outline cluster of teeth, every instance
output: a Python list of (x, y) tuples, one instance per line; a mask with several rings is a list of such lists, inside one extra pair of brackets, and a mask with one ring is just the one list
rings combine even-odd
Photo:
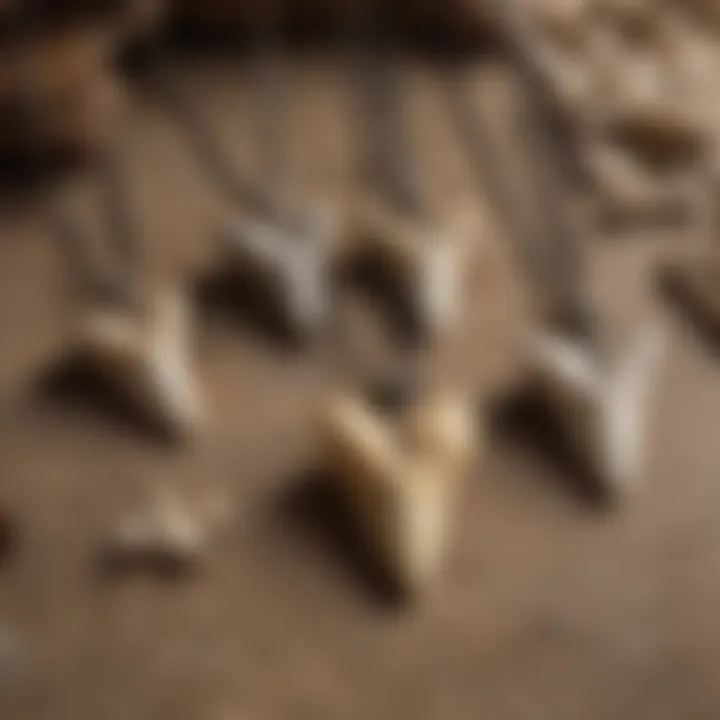
[[(410, 409), (401, 419), (389, 420), (357, 396), (338, 395), (329, 402), (322, 422), (326, 461), (356, 515), (360, 527), (382, 563), (400, 587), (413, 594), (425, 586), (438, 570), (450, 533), (455, 499), (478, 440), (468, 411), (457, 398), (435, 398)], [(646, 442), (648, 398), (662, 352), (662, 334), (655, 328), (643, 334), (615, 364), (604, 366), (588, 348), (545, 332), (533, 336), (530, 358), (550, 408), (557, 413), (562, 429), (606, 488), (616, 493), (634, 487), (642, 474)], [(186, 436), (199, 430), (203, 417), (201, 398), (190, 367), (190, 312), (177, 291), (158, 291), (143, 318), (115, 309), (97, 309), (83, 326), (82, 344), (101, 370), (171, 433)], [(443, 235), (370, 205), (363, 219), (372, 247), (387, 265), (396, 269), (409, 289), (410, 300), (426, 328), (437, 334), (452, 326), (460, 304), (461, 272), (468, 233)], [(330, 224), (321, 220), (295, 238), (282, 226), (251, 219), (232, 238), (237, 256), (253, 262), (275, 275), (292, 322), (304, 333), (317, 331), (329, 316)], [(124, 528), (122, 544), (130, 550), (161, 549), (179, 557), (194, 557), (202, 544), (202, 533), (176, 511)]]
[[(470, 234), (470, 227), (444, 228), (396, 214), (378, 204), (366, 203), (354, 220), (360, 226), (353, 231), (361, 234), (371, 252), (383, 266), (395, 274), (421, 327), (434, 336), (452, 327), (459, 314), (462, 282), (462, 268)], [(252, 218), (245, 219), (231, 230), (231, 246), (236, 259), (271, 276), (279, 292), (282, 309), (291, 326), (302, 336), (312, 335), (327, 322), (330, 311), (329, 278), (331, 269), (331, 237), (338, 233), (338, 220), (325, 213), (319, 213), (301, 230), (286, 227), (280, 223)]]

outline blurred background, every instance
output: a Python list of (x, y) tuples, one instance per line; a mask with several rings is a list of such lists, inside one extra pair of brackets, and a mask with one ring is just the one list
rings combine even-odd
[[(715, 205), (720, 112), (716, 82), (720, 68), (720, 3), (713, 0), (118, 0), (0, 0), (0, 717), (62, 720), (280, 718), (505, 718), (698, 720), (720, 716), (720, 542), (717, 437), (720, 397), (713, 333), (720, 316)], [(445, 568), (426, 598), (408, 608), (387, 601), (346, 543), (346, 525), (317, 480), (313, 405), (329, 379), (350, 371), (322, 341), (298, 353), (250, 317), (239, 280), (224, 288), (215, 278), (225, 267), (222, 233), (252, 213), (263, 184), (283, 191), (288, 205), (328, 205), (339, 218), (335, 242), (350, 247), (356, 208), (390, 192), (365, 172), (367, 145), (384, 132), (367, 119), (384, 108), (365, 95), (354, 64), (359, 54), (396, 82), (398, 127), (374, 153), (418, 187), (424, 212), (449, 224), (469, 209), (474, 218), (459, 327), (426, 354), (432, 382), (461, 389), (489, 414), (487, 455), (473, 469)], [(546, 426), (513, 400), (526, 375), (521, 348), (524, 331), (542, 316), (545, 298), (517, 252), (523, 232), (547, 240), (538, 252), (556, 269), (554, 285), (579, 284), (592, 303), (607, 347), (618, 348), (651, 318), (667, 323), (671, 347), (653, 403), (646, 481), (629, 500), (609, 507), (548, 446)], [(210, 418), (202, 441), (180, 446), (159, 440), (115, 408), (71, 366), (83, 288), (76, 246), (63, 240), (64, 218), (101, 254), (127, 217), (102, 215), (108, 167), (120, 168), (132, 226), (131, 272), (141, 295), (164, 283), (182, 287), (198, 311), (192, 353)], [(172, 488), (197, 515), (219, 507), (230, 517), (208, 546), (200, 570), (189, 577), (107, 574), (97, 560), (116, 518), (159, 488)], [(527, 51), (551, 126), (557, 163), (571, 178), (561, 195), (543, 195), (528, 146), (527, 73), (518, 44)], [(690, 275), (691, 298), (702, 305), (703, 324), (660, 291), (666, 268), (679, 266)], [(561, 211), (571, 217), (579, 266), (562, 265), (546, 225)], [(385, 44), (369, 45), (367, 32), (378, 32)], [(508, 26), (508, 11), (524, 20)]]

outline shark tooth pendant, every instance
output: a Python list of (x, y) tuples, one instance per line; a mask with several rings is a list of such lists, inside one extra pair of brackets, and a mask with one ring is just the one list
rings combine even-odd
[(190, 310), (184, 298), (176, 290), (164, 289), (155, 293), (145, 318), (137, 317), (126, 311), (113, 309), (95, 309), (87, 317), (81, 329), (81, 347), (101, 375), (133, 404), (172, 436), (184, 438), (197, 434), (203, 423), (203, 411), (201, 397), (190, 367)]
[(325, 209), (319, 209), (300, 228), (288, 227), (285, 223), (251, 217), (235, 224), (230, 239), (230, 247), (234, 261), (254, 270), (263, 281), (271, 283), (280, 309), (290, 329), (300, 338), (312, 337), (322, 328), (327, 319), (329, 310), (328, 280), (334, 220)]
[(651, 325), (644, 328), (611, 364), (603, 365), (594, 353), (582, 346), (549, 334), (536, 335), (532, 349), (532, 361), (539, 387), (565, 436), (580, 459), (607, 492), (612, 495), (625, 494), (637, 487), (642, 479), (646, 463), (651, 401), (666, 348), (666, 337), (661, 325)]
[(325, 459), (332, 476), (354, 516), (359, 530), (381, 564), (401, 590), (410, 595), (415, 595), (428, 585), (438, 572), (452, 535), (458, 495), (475, 451), (474, 440), (475, 434), (468, 410), (459, 399), (441, 399), (411, 411), (395, 423), (377, 413), (359, 397), (342, 394), (330, 398), (322, 418)]
[(419, 324), (431, 335), (438, 335), (452, 328), (460, 312), (463, 287), (464, 264), (467, 258), (470, 230), (467, 215), (460, 216), (444, 226), (435, 224), (419, 218), (406, 217), (385, 208), (378, 202), (368, 202), (363, 206), (360, 224), (367, 251), (380, 262), (404, 291)]

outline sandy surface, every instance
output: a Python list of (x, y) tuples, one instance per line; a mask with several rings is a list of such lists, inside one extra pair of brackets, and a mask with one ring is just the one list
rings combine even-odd
[[(593, 286), (612, 339), (621, 338), (641, 316), (665, 316), (672, 340), (665, 376), (655, 400), (651, 458), (645, 485), (620, 508), (593, 503), (570, 472), (498, 414), (492, 415), (490, 453), (474, 470), (457, 527), (457, 539), (440, 580), (416, 606), (402, 608), (387, 601), (344, 541), (346, 523), (316, 481), (311, 408), (328, 374), (322, 348), (291, 354), (257, 332), (238, 308), (201, 292), (198, 365), (213, 418), (207, 436), (193, 445), (174, 449), (144, 436), (79, 386), (57, 382), (56, 360), (68, 352), (73, 309), (66, 266), (36, 212), (8, 208), (0, 225), (0, 385), (3, 401), (0, 425), (0, 488), (17, 514), (22, 532), (16, 553), (0, 569), (0, 621), (25, 638), (35, 655), (37, 676), (30, 708), (0, 710), (0, 716), (55, 720), (229, 719), (525, 719), (687, 720), (720, 716), (720, 585), (716, 424), (720, 419), (720, 386), (711, 352), (650, 293), (650, 263), (686, 239), (666, 232), (594, 242)], [(496, 219), (488, 213), (443, 110), (443, 95), (429, 69), (415, 65), (407, 74), (424, 171), (439, 209), (461, 194), (478, 204), (485, 230), (477, 245), (465, 321), (443, 350), (442, 363), (454, 364), (454, 376), (480, 399), (512, 375), (513, 348), (525, 314)], [(181, 135), (153, 104), (140, 97), (132, 121), (128, 160), (147, 233), (147, 274), (182, 278), (193, 284), (213, 268), (215, 237), (232, 212), (198, 171)], [(149, 486), (160, 482), (172, 482), (191, 498), (219, 492), (236, 510), (232, 524), (214, 538), (207, 564), (197, 576), (178, 583), (142, 575), (108, 580), (97, 572), (97, 552), (111, 522)], [(327, 186), (340, 198), (353, 186), (351, 136), (340, 121), (347, 110), (337, 75), (309, 60), (298, 66), (291, 125), (298, 183), (311, 194)], [(252, 144), (241, 120), (250, 110), (239, 89), (240, 70), (229, 63), (204, 63), (184, 75), (240, 158), (249, 158)]]

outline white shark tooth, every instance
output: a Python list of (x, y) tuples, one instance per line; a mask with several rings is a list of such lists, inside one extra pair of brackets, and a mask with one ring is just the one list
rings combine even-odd
[(302, 228), (288, 228), (282, 223), (250, 217), (236, 223), (231, 234), (231, 246), (237, 259), (261, 270), (263, 276), (274, 282), (281, 295), (282, 309), (292, 327), (300, 336), (311, 335), (326, 322), (329, 311), (328, 286), (328, 269), (334, 225), (334, 217), (322, 207), (309, 217)]
[(82, 329), (81, 343), (102, 374), (134, 403), (173, 434), (185, 437), (194, 434), (199, 430), (203, 420), (200, 395), (190, 368), (189, 329), (189, 310), (180, 294), (174, 291), (164, 290), (156, 293), (149, 307), (149, 317), (142, 318), (118, 309), (98, 309), (90, 313)]
[(358, 527), (384, 567), (401, 589), (410, 594), (419, 593), (435, 576), (444, 557), (454, 524), (455, 502), (460, 485), (467, 471), (472, 450), (470, 417), (459, 405), (444, 401), (426, 406), (397, 423), (392, 423), (377, 414), (359, 398), (340, 394), (330, 400), (324, 420), (325, 457), (333, 478), (345, 496), (349, 509), (355, 514)]
[(398, 276), (401, 287), (406, 288), (410, 296), (408, 301), (415, 311), (421, 324), (434, 335), (452, 327), (461, 311), (460, 302), (462, 297), (465, 263), (467, 259), (471, 230), (468, 214), (461, 214), (459, 224), (456, 217), (448, 226), (437, 225), (417, 218), (403, 217), (384, 208), (378, 203), (367, 203), (363, 208), (364, 216), (361, 221), (372, 253), (376, 255), (383, 261), (383, 265)]
[(585, 346), (547, 333), (535, 336), (531, 351), (533, 363), (550, 408), (555, 414), (562, 430), (587, 466), (610, 493), (621, 493), (633, 489), (641, 482), (646, 463), (650, 406), (666, 344), (666, 336), (660, 324), (644, 327), (613, 364), (603, 365)]

